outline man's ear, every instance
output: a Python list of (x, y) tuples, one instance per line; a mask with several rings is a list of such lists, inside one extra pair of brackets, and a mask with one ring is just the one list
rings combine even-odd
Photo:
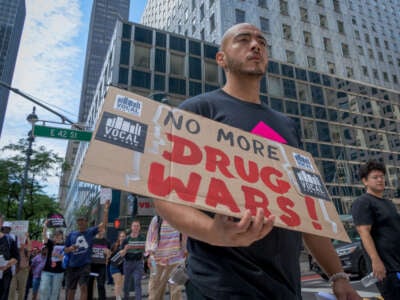
[(216, 61), (219, 66), (223, 68), (227, 67), (226, 66), (225, 60), (225, 56), (224, 52), (220, 51), (218, 51), (216, 55)]

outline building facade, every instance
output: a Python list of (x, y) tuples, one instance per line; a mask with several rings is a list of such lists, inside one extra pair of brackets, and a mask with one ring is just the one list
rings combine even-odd
[(79, 122), (85, 122), (88, 114), (97, 84), (107, 51), (115, 26), (116, 21), (119, 19), (128, 20), (129, 18), (130, 0), (94, 0), (92, 6), (87, 45), (82, 87), (79, 114)]
[(216, 43), (220, 42), (223, 34), (228, 28), (237, 23), (246, 22), (256, 25), (264, 32), (268, 41), (270, 57), (276, 60), (293, 64), (309, 69), (342, 77), (349, 78), (387, 88), (400, 89), (400, 24), (396, 21), (400, 16), (400, 0), (379, 1), (375, 0), (148, 0), (141, 22), (145, 25)]
[[(11, 85), (21, 37), (23, 29), (26, 13), (25, 0), (17, 0), (13, 1), (5, 0), (0, 0), (0, 80), (9, 85)], [(9, 96), (9, 90), (0, 86), (0, 136), (1, 134), (3, 125)]]
[[(87, 44), (84, 70), (78, 119), (78, 122), (84, 124), (90, 109), (97, 84), (104, 62), (109, 45), (112, 37), (116, 22), (119, 19), (128, 20), (129, 16), (130, 0), (94, 0), (92, 6)], [(60, 181), (59, 198), (62, 204), (67, 192), (69, 188), (68, 181), (71, 174), (69, 170), (66, 170), (61, 177)], [(66, 152), (66, 162), (72, 165), (80, 142), (73, 141), (69, 141)]]
[[(275, 60), (270, 60), (266, 76), (262, 79), (261, 96), (263, 104), (282, 112), (295, 120), (301, 133), (303, 149), (311, 153), (314, 158), (339, 213), (344, 214), (349, 213), (351, 203), (355, 198), (363, 193), (363, 187), (358, 176), (359, 165), (372, 158), (383, 160), (387, 166), (387, 188), (386, 195), (400, 206), (400, 187), (399, 183), (400, 167), (400, 92), (324, 73)], [(215, 55), (218, 50), (218, 45), (176, 34), (128, 22), (118, 22), (95, 93), (92, 106), (87, 119), (87, 126), (93, 130), (108, 86), (113, 85), (145, 96), (160, 94), (167, 98), (170, 105), (176, 106), (185, 98), (216, 89), (224, 84), (224, 74), (215, 61)], [(80, 143), (69, 182), (70, 188), (66, 197), (67, 208), (66, 216), (81, 205), (97, 202), (99, 187), (78, 181), (77, 177), (88, 143)], [(132, 211), (129, 207), (129, 193), (120, 192), (112, 210), (115, 217), (130, 216)]]

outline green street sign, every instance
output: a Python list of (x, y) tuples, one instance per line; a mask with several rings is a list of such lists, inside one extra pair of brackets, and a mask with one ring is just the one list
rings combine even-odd
[(54, 127), (43, 126), (39, 125), (35, 125), (33, 131), (33, 135), (36, 136), (63, 139), (73, 140), (84, 141), (90, 141), (92, 136), (92, 132), (76, 130), (67, 129)]

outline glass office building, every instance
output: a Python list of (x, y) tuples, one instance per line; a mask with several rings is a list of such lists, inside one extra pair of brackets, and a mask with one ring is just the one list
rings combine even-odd
[[(359, 165), (369, 159), (376, 159), (384, 161), (387, 167), (387, 197), (393, 199), (396, 204), (400, 205), (400, 189), (399, 185), (400, 167), (400, 93), (395, 91), (317, 72), (289, 64), (271, 60), (268, 66), (268, 72), (262, 81), (261, 97), (264, 104), (284, 113), (296, 121), (302, 137), (302, 147), (313, 155), (339, 213), (349, 213), (351, 202), (364, 191), (358, 175)], [(128, 22), (118, 22), (107, 56), (89, 115), (87, 125), (93, 129), (108, 85), (113, 85), (146, 96), (153, 95), (155, 99), (168, 98), (169, 105), (176, 105), (186, 98), (218, 88), (223, 85), (224, 79), (223, 71), (217, 66), (214, 58), (219, 46), (206, 42)], [(79, 188), (88, 184), (77, 181), (72, 175), (67, 203), (89, 201), (79, 194)], [(83, 159), (87, 143), (81, 143), (74, 166), (78, 170)], [(120, 194), (121, 206), (127, 198), (128, 192)], [(125, 209), (118, 210), (123, 216)]]

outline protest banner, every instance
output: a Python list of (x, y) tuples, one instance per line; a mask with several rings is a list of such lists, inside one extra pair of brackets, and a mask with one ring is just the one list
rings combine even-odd
[(65, 219), (64, 218), (62, 214), (52, 212), (54, 213), (49, 213), (47, 216), (47, 227), (50, 228), (66, 227)]
[(16, 236), (18, 241), (18, 246), (22, 244), (25, 244), (26, 238), (26, 233), (28, 233), (29, 227), (29, 221), (21, 220), (14, 220), (16, 221), (12, 221), (12, 225), (10, 233)]
[(100, 191), (100, 204), (105, 204), (109, 200), (111, 204), (112, 196), (112, 190), (113, 189), (109, 188), (102, 187)]
[(110, 87), (107, 92), (92, 139), (85, 155), (79, 176), (80, 180), (114, 188), (157, 199), (190, 206), (204, 210), (240, 218), (247, 208), (255, 215), (257, 207), (261, 207), (267, 216), (272, 214), (276, 216), (275, 226), (319, 235), (345, 241), (349, 240), (313, 159), (309, 153), (252, 133), (246, 132), (146, 98), (121, 89)]

